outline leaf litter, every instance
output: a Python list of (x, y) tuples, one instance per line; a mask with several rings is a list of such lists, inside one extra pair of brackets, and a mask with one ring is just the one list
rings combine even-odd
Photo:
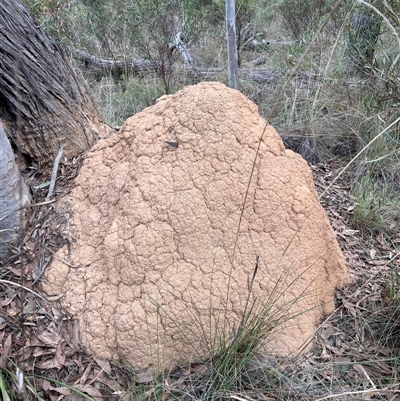
[[(391, 272), (400, 265), (399, 249), (400, 237), (388, 238), (381, 233), (366, 237), (352, 227), (349, 220), (353, 207), (349, 197), (350, 181), (344, 176), (331, 186), (330, 184), (342, 167), (333, 162), (311, 165), (317, 192), (326, 192), (321, 202), (329, 217), (353, 280), (352, 284), (336, 292), (337, 310), (323, 321), (316, 331), (312, 349), (309, 353), (293, 358), (258, 356), (248, 368), (248, 383), (244, 377), (237, 393), (230, 394), (231, 399), (275, 400), (279, 399), (316, 400), (337, 393), (366, 391), (360, 399), (400, 400), (399, 387), (389, 385), (399, 374), (397, 365), (393, 361), (393, 341), (381, 342), (382, 330), (373, 318), (383, 306), (389, 305), (388, 282)], [(57, 297), (47, 298), (40, 291), (40, 279), (56, 251), (68, 240), (55, 235), (54, 225), (68, 224), (68, 215), (65, 221), (54, 222), (52, 202), (32, 208), (29, 212), (30, 224), (19, 247), (15, 247), (10, 258), (3, 263), (0, 272), (0, 369), (15, 372), (16, 366), (23, 372), (43, 399), (56, 400), (84, 400), (82, 393), (98, 400), (150, 399), (156, 397), (160, 379), (147, 372), (134, 372), (114, 361), (106, 361), (85, 353), (80, 344), (78, 323), (61, 308)], [(178, 390), (192, 399), (191, 392), (202, 387), (202, 381), (207, 380), (209, 367), (205, 362), (176, 367), (163, 375), (163, 399)], [(73, 161), (60, 163), (56, 189), (57, 198), (69, 193), (84, 158), (84, 153)], [(46, 198), (46, 186), (41, 185), (49, 179), (51, 168), (26, 171), (25, 177), (33, 192), (35, 203), (40, 204)], [(138, 385), (143, 387), (142, 395), (138, 398), (128, 389)], [(271, 387), (271, 373), (274, 379), (280, 378), (279, 386)]]
[[(118, 364), (91, 357), (84, 352), (80, 345), (78, 322), (61, 309), (57, 297), (47, 297), (41, 293), (40, 280), (53, 255), (66, 240), (55, 235), (53, 230), (54, 224), (62, 224), (66, 222), (53, 222), (52, 217), (53, 204), (44, 202), (46, 195), (46, 187), (40, 186), (41, 181), (47, 180), (52, 168), (32, 170), (25, 173), (25, 178), (33, 193), (33, 202), (40, 205), (28, 211), (29, 223), (20, 246), (12, 249), (12, 253), (9, 259), (2, 264), (0, 271), (0, 369), (15, 372), (16, 365), (34, 385), (37, 393), (44, 399), (57, 400), (65, 399), (84, 400), (83, 396), (76, 392), (72, 388), (97, 400), (120, 400), (115, 392), (128, 387), (129, 371)], [(61, 197), (70, 190), (73, 179), (77, 174), (84, 158), (83, 153), (80, 157), (70, 162), (65, 162), (60, 165), (57, 180), (56, 196)]]

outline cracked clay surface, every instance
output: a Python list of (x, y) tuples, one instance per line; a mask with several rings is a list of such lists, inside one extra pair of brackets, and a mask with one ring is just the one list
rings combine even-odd
[[(95, 145), (88, 154), (71, 194), (60, 201), (60, 208), (68, 205), (72, 216), (65, 234), (71, 243), (60, 250), (48, 271), (43, 285), (47, 294), (64, 294), (63, 305), (79, 319), (82, 341), (87, 348), (101, 357), (126, 359), (137, 369), (153, 366), (168, 366), (177, 361), (191, 361), (209, 355), (216, 330), (232, 334), (238, 327), (245, 305), (257, 258), (258, 269), (253, 285), (251, 299), (265, 304), (269, 296), (276, 299), (271, 322), (295, 299), (300, 297), (290, 310), (280, 314), (302, 313), (275, 330), (264, 346), (265, 350), (280, 353), (295, 352), (313, 333), (317, 322), (334, 308), (333, 297), (335, 287), (348, 283), (346, 266), (325, 213), (319, 203), (308, 165), (300, 156), (285, 148), (276, 131), (259, 115), (257, 107), (243, 95), (218, 83), (201, 83), (160, 99), (155, 105), (128, 119), (118, 134)], [(256, 153), (264, 129), (264, 135), (256, 158)]]

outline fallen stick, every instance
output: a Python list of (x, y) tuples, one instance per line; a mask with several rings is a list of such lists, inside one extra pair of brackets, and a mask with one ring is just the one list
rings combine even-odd
[(52, 174), (51, 179), (50, 186), (46, 199), (46, 201), (50, 199), (52, 196), (54, 191), (55, 183), (57, 177), (57, 173), (60, 160), (63, 153), (63, 148), (62, 146), (59, 150), (54, 162)]

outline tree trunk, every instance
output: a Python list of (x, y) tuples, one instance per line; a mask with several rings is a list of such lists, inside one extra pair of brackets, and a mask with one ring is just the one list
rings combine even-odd
[(102, 125), (102, 118), (90, 95), (82, 77), (73, 70), (60, 46), (40, 28), (24, 6), (17, 0), (1, 0), (0, 5), (0, 118), (6, 126), (11, 141), (17, 151), (30, 158), (35, 164), (51, 164), (60, 147), (64, 148), (65, 157), (72, 157), (92, 146), (99, 136), (99, 130)]
[(235, 10), (235, 0), (226, 0), (226, 32), (227, 40), (228, 62), (228, 80), (230, 88), (238, 89), (238, 56), (236, 42)]
[(377, 43), (381, 29), (382, 20), (378, 15), (374, 14), (371, 10), (364, 7), (359, 7), (355, 12), (353, 17), (351, 26), (349, 30), (347, 47), (346, 52), (346, 56), (350, 64), (349, 72), (365, 72), (365, 66), (372, 64)]

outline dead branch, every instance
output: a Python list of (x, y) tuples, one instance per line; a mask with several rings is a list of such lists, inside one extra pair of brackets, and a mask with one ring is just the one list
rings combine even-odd
[[(143, 59), (135, 59), (123, 61), (97, 57), (83, 51), (73, 50), (72, 55), (84, 62), (86, 66), (90, 67), (100, 72), (116, 73), (126, 71), (135, 75), (141, 73), (153, 73), (157, 72), (159, 67), (156, 62)], [(220, 75), (225, 75), (226, 68), (214, 68), (202, 67), (186, 64), (184, 68), (180, 65), (168, 65), (163, 67), (176, 72), (183, 71), (193, 78), (201, 81), (206, 80), (208, 81), (217, 80)], [(241, 68), (239, 71), (239, 76), (248, 78), (258, 83), (272, 80), (277, 76), (276, 72), (269, 69), (249, 69)]]

